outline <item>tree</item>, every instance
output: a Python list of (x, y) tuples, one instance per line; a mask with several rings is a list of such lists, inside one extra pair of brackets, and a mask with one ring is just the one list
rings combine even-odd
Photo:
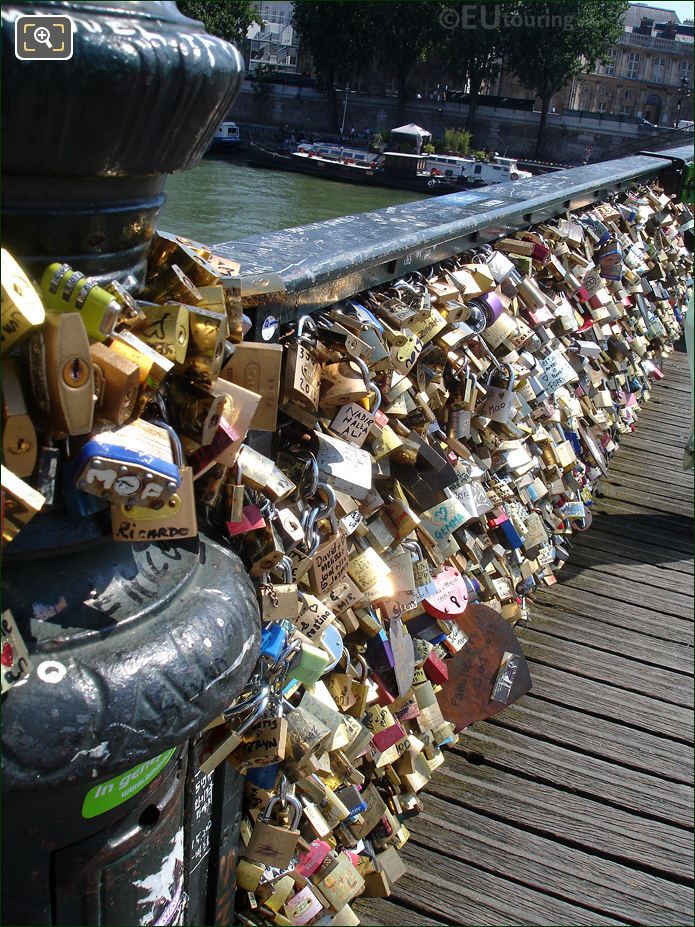
[(443, 8), (441, 3), (404, 0), (390, 0), (386, 2), (367, 3), (378, 57), (382, 64), (393, 71), (396, 77), (398, 94), (397, 117), (400, 123), (403, 118), (409, 76), (417, 63), (426, 60), (436, 42), (442, 41), (440, 18)]
[(452, 28), (446, 28), (446, 19), (442, 15), (443, 39), (442, 57), (452, 78), (467, 82), (469, 86), (469, 104), (467, 125), (468, 131), (473, 132), (479, 94), (483, 83), (492, 81), (498, 73), (504, 48), (504, 31), (499, 27), (502, 21), (501, 12), (512, 12), (513, 2), (506, 0), (487, 9), (484, 0), (469, 0), (456, 9), (457, 17)]
[(338, 130), (338, 100), (336, 92), (337, 81), (346, 81), (362, 59), (369, 56), (370, 30), (370, 9), (374, 4), (367, 2), (348, 2), (344, 0), (300, 0), (294, 3), (293, 25), (298, 34), (300, 43), (311, 55), (319, 90), (325, 94), (329, 105), (330, 120), (333, 130)]
[(519, 0), (514, 7), (514, 15), (509, 19), (506, 31), (508, 63), (523, 85), (537, 94), (541, 100), (541, 112), (536, 147), (536, 158), (542, 154), (550, 99), (576, 75), (593, 69), (596, 63), (622, 35), (624, 13), (629, 4), (621, 0), (556, 0), (552, 2), (538, 2), (534, 0)]
[(201, 20), (209, 33), (231, 42), (240, 47), (245, 40), (249, 27), (255, 23), (262, 27), (264, 21), (259, 15), (253, 0), (178, 0), (177, 5), (181, 13), (195, 19)]

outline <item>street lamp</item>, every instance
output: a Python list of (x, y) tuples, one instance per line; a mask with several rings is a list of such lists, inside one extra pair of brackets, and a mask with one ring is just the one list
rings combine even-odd
[(680, 86), (680, 93), (677, 104), (677, 116), (675, 124), (675, 128), (679, 128), (683, 98), (689, 96), (690, 92), (689, 83), (687, 77), (684, 76), (681, 81)]
[(344, 92), (345, 96), (342, 119), (340, 134), (343, 135), (345, 126), (346, 116), (348, 101), (348, 95), (351, 93), (356, 93), (357, 91), (349, 90), (349, 83), (344, 90), (337, 90), (337, 92)]

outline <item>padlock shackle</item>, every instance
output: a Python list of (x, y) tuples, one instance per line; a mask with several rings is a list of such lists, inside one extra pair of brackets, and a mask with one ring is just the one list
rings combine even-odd
[(309, 315), (303, 315), (298, 319), (296, 336), (298, 342), (313, 345), (315, 344), (316, 338), (312, 338), (304, 334), (305, 327), (316, 337), (317, 327), (313, 318)]
[[(316, 494), (319, 478), (319, 472), (318, 463), (314, 454), (305, 449), (301, 449), (297, 455), (300, 460), (304, 459), (306, 466), (304, 471), (298, 482), (297, 491), (296, 495), (303, 499), (310, 499)], [(310, 479), (311, 481), (307, 487), (303, 486), (310, 468)]]
[(292, 795), (276, 795), (271, 798), (263, 812), (259, 816), (258, 820), (264, 823), (270, 823), (273, 808), (280, 802), (284, 807), (289, 804), (294, 808), (294, 814), (290, 829), (297, 831), (303, 810), (300, 800)]
[(269, 690), (267, 686), (262, 686), (260, 691), (252, 693), (249, 697), (238, 702), (224, 710), (222, 714), (227, 720), (230, 718), (242, 713), (249, 708), (252, 708), (257, 702), (261, 703), (265, 697), (265, 706), (267, 706), (267, 701), (269, 694)]
[[(423, 561), (424, 557), (421, 545), (416, 540), (406, 540), (401, 541), (401, 545), (411, 553), (411, 560), (416, 563), (418, 559)], [(414, 553), (417, 556), (413, 556)]]
[(166, 430), (169, 436), (173, 454), (174, 462), (179, 469), (183, 469), (185, 465), (182, 445), (178, 434), (172, 426), (163, 420), (155, 419), (151, 423)]

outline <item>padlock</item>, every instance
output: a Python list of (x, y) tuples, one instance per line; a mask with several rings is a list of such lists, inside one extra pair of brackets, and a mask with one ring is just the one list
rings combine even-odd
[(224, 346), (228, 331), (227, 315), (196, 306), (188, 308), (189, 331), (188, 344), (182, 371), (185, 375), (210, 386), (220, 375), (224, 359)]
[(323, 674), (331, 661), (330, 657), (326, 651), (307, 642), (302, 642), (290, 664), (289, 671), (289, 676), (298, 680), (308, 687), (313, 686)]
[(188, 382), (178, 378), (171, 378), (168, 397), (168, 406), (173, 424), (181, 434), (204, 446), (211, 443), (223, 412), (225, 401), (224, 395), (214, 394), (201, 385)]
[(189, 339), (189, 307), (175, 303), (167, 303), (160, 305), (140, 301), (138, 305), (142, 318), (129, 327), (140, 338), (164, 357), (178, 365), (183, 365), (186, 359)]
[(372, 383), (368, 368), (361, 359), (357, 358), (353, 361), (360, 368), (364, 378), (366, 393), (366, 397), (373, 393), (374, 399), (370, 403), (370, 409), (365, 409), (353, 401), (342, 405), (330, 423), (331, 430), (339, 437), (353, 444), (358, 447), (362, 447), (371, 429), (374, 425), (376, 416), (379, 411), (382, 399), (380, 391), (376, 385)]
[(138, 399), (140, 375), (138, 364), (98, 342), (89, 348), (95, 376), (97, 397), (96, 415), (117, 425), (124, 424), (133, 413)]
[(24, 684), (31, 673), (32, 667), (26, 645), (16, 625), (12, 612), (8, 609), (4, 609), (0, 623), (1, 630), (0, 643), (1, 662), (0, 669), (1, 690), (3, 694), (10, 689)]
[(22, 269), (9, 252), (3, 248), (0, 252), (1, 302), (0, 337), (0, 352), (3, 354), (31, 333), (33, 329), (41, 325), (45, 318), (45, 309), (38, 294)]
[(109, 346), (112, 350), (136, 364), (140, 371), (140, 394), (136, 404), (135, 413), (140, 415), (146, 404), (150, 401), (174, 366), (173, 362), (166, 359), (131, 332), (125, 330), (116, 332)]
[[(250, 841), (244, 852), (245, 859), (282, 869), (288, 867), (295, 852), (300, 833), (298, 828), (302, 813), (301, 803), (296, 797), (289, 795), (279, 795), (273, 798), (265, 810), (259, 817), (253, 830)], [(272, 823), (272, 816), (275, 806), (289, 804), (294, 810), (290, 828)]]
[(79, 314), (71, 312), (62, 314), (49, 312), (41, 330), (31, 338), (28, 349), (29, 367), (32, 387), (40, 409), (47, 414), (49, 429), (54, 437), (88, 434), (91, 430), (95, 405), (94, 390), (94, 375), (87, 334), (82, 318)]
[(80, 271), (75, 271), (67, 264), (53, 263), (46, 268), (41, 279), (41, 292), (45, 307), (55, 313), (68, 312), (79, 312), (88, 336), (98, 341), (103, 341), (111, 335), (121, 312), (121, 307), (111, 294), (100, 286), (93, 280), (88, 280)]
[(505, 365), (507, 380), (506, 388), (489, 385), (487, 387), (487, 395), (484, 401), (476, 410), (476, 415), (496, 422), (507, 423), (513, 417), (515, 409), (515, 398), (514, 394), (515, 374), (513, 368), (509, 365)]
[(217, 741), (211, 749), (205, 751), (201, 758), (199, 769), (204, 775), (210, 775), (218, 765), (224, 761), (242, 742), (245, 732), (263, 716), (271, 700), (270, 687), (266, 684), (257, 691), (242, 699), (224, 713), (225, 722), (247, 711), (249, 713), (231, 734), (228, 729), (223, 729), (219, 734), (216, 730)]
[(276, 569), (282, 572), (284, 583), (272, 583), (270, 572), (261, 576), (261, 582), (259, 586), (261, 605), (261, 616), (263, 621), (272, 622), (286, 620), (296, 622), (299, 614), (299, 597), (296, 583), (292, 582), (292, 562), (284, 555), (277, 565)]
[(321, 379), (321, 369), (316, 350), (316, 325), (309, 316), (301, 316), (297, 323), (296, 340), (287, 347), (285, 354), (285, 374), (283, 392), (283, 404), (314, 412), (318, 409)]
[(92, 435), (79, 454), (74, 465), (75, 483), (79, 489), (115, 503), (128, 502), (148, 508), (162, 509), (179, 487), (182, 458), (178, 438), (171, 428), (163, 423), (152, 423), (139, 419), (131, 424)]
[(38, 453), (38, 441), (33, 422), (28, 414), (18, 373), (17, 360), (11, 356), (2, 359), (2, 454), (5, 465), (20, 478), (27, 478), (33, 473)]
[(348, 648), (344, 649), (345, 665), (345, 672), (333, 670), (328, 677), (327, 684), (330, 693), (341, 711), (347, 711), (356, 703), (357, 697), (353, 691), (354, 677), (350, 671), (350, 656)]
[(180, 485), (172, 497), (159, 510), (133, 504), (129, 502), (111, 505), (111, 515), (112, 535), (114, 540), (126, 542), (157, 541), (168, 541), (194, 538), (198, 533), (194, 487), (191, 467), (185, 467), (180, 470)]
[(2, 501), (2, 514), (1, 521), (3, 546), (11, 541), (41, 509), (45, 503), (45, 498), (38, 492), (3, 465), (1, 469)]
[(235, 346), (233, 354), (222, 370), (222, 377), (260, 395), (261, 399), (252, 419), (250, 427), (254, 430), (275, 432), (277, 421), (283, 352), (283, 345), (243, 342)]

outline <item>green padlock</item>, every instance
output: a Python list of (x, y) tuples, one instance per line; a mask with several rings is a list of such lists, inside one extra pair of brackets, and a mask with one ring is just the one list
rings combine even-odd
[(313, 686), (325, 671), (331, 661), (331, 657), (323, 650), (304, 641), (290, 665), (288, 672), (288, 678), (297, 679), (308, 687)]
[(112, 295), (92, 280), (87, 279), (84, 275), (65, 264), (54, 263), (47, 267), (41, 278), (41, 294), (46, 307), (57, 312), (78, 311), (82, 317), (88, 335), (98, 341), (103, 341), (111, 335), (121, 312), (121, 307)]

